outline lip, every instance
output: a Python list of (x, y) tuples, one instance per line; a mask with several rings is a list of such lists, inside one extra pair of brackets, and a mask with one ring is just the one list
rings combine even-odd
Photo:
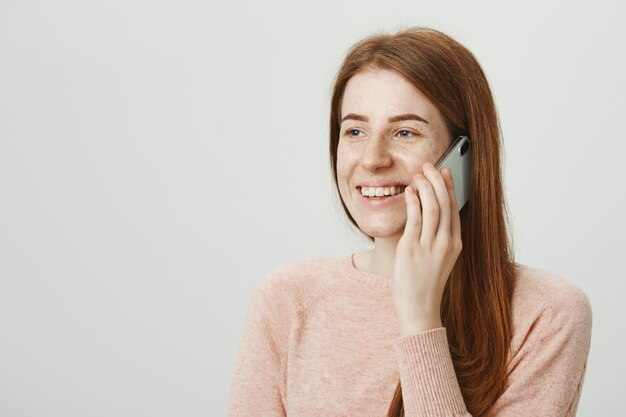
[(356, 186), (357, 188), (364, 187), (392, 187), (390, 186), (401, 187), (403, 188), (407, 186), (406, 185), (398, 182), (391, 182), (383, 180), (372, 180), (365, 183), (361, 183)]
[(360, 187), (355, 190), (358, 195), (358, 199), (359, 203), (366, 207), (371, 208), (380, 208), (390, 206), (396, 204), (405, 198), (404, 191), (394, 196), (389, 196), (384, 198), (378, 199), (374, 199), (363, 196), (361, 192)]

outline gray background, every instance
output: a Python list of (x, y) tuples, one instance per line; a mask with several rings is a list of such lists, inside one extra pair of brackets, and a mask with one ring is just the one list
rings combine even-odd
[(332, 191), (327, 149), (328, 102), (334, 74), (348, 48), (364, 35), (425, 24), (450, 34), (470, 49), (483, 64), (497, 101), (505, 139), (505, 182), (518, 262), (553, 271), (581, 287), (590, 299), (594, 314), (592, 347), (578, 416), (617, 416), (620, 411), (625, 360), (623, 270), (625, 189), (619, 167), (626, 150), (624, 138), (626, 26), (621, 2), (422, 2), (252, 2), (231, 4), (202, 1), (0, 1), (0, 416), (212, 416), (225, 415), (242, 327), (254, 286), (268, 271), (293, 260), (340, 255), (367, 249), (370, 245), (351, 230)]

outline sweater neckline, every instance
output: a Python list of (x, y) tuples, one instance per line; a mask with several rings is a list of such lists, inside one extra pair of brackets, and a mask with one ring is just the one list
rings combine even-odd
[(392, 288), (392, 284), (393, 278), (383, 275), (377, 274), (362, 270), (356, 268), (353, 257), (354, 257), (354, 253), (349, 253), (341, 258), (342, 267), (349, 278), (365, 284), (369, 286), (383, 290), (390, 291)]

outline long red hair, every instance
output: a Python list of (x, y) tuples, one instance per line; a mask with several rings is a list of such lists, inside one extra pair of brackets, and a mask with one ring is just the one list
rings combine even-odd
[[(483, 416), (501, 394), (505, 384), (507, 361), (512, 333), (511, 306), (516, 264), (513, 260), (512, 237), (507, 234), (508, 221), (502, 184), (501, 161), (501, 130), (493, 97), (484, 73), (473, 54), (453, 38), (435, 29), (423, 27), (414, 27), (391, 34), (377, 34), (366, 37), (351, 47), (338, 71), (332, 92), (330, 115), (330, 159), (336, 192), (351, 223), (360, 230), (341, 198), (337, 182), (337, 150), (340, 133), (342, 97), (348, 80), (361, 70), (376, 68), (394, 70), (403, 76), (425, 95), (441, 111), (451, 138), (464, 134), (469, 136), (473, 159), (470, 199), (460, 212), (463, 248), (446, 284), (441, 305), (442, 325), (447, 328), (448, 341), (456, 374), (467, 409), (474, 417)], [(390, 401), (388, 417), (404, 416), (401, 386), (399, 381), (394, 396)]]

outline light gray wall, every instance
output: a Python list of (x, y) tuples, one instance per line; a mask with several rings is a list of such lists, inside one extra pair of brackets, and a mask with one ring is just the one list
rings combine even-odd
[(622, 2), (420, 2), (258, 2), (236, 3), (197, 1), (0, 1), (0, 416), (212, 416), (225, 415), (240, 335), (252, 292), (263, 274), (289, 261), (361, 251), (370, 245), (349, 229), (332, 191), (327, 152), (328, 101), (334, 73), (348, 47), (365, 35), (423, 24), (445, 31), (467, 46), (477, 56), (487, 74), (497, 100), (505, 141), (505, 185), (513, 222), (517, 261), (553, 271), (581, 287), (589, 295), (594, 316), (592, 345), (579, 416), (617, 416), (620, 408), (625, 342), (622, 317), (626, 316), (623, 269), (625, 188), (620, 167), (626, 151), (623, 120), (626, 101), (626, 29)]

